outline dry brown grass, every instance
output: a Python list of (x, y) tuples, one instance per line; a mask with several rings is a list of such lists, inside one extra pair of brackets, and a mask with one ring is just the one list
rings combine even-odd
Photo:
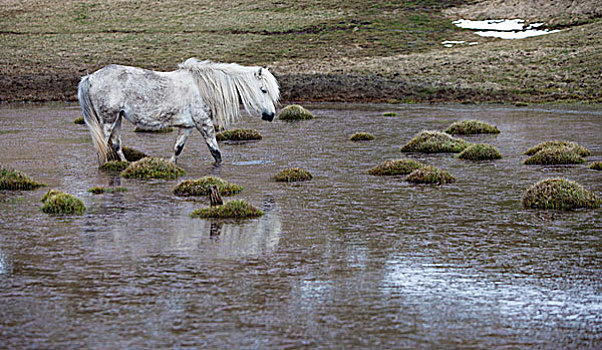
[[(0, 101), (25, 100), (74, 100), (79, 77), (110, 63), (119, 63), (160, 70), (174, 70), (178, 63), (189, 57), (271, 66), (281, 82), (284, 100), (371, 100), (414, 101), (463, 100), (476, 101), (507, 100), (542, 101), (573, 100), (602, 101), (602, 92), (597, 87), (597, 77), (602, 75), (602, 36), (602, 20), (588, 19), (589, 23), (547, 36), (521, 40), (485, 39), (453, 26), (449, 16), (440, 10), (468, 1), (452, 0), (444, 2), (420, 0), (405, 3), (349, 1), (343, 6), (334, 0), (304, 2), (240, 1), (227, 0), (198, 3), (170, 0), (164, 2), (99, 0), (89, 2), (30, 0), (25, 2), (3, 1), (0, 12)], [(480, 45), (446, 49), (439, 43), (444, 40), (480, 41)]]

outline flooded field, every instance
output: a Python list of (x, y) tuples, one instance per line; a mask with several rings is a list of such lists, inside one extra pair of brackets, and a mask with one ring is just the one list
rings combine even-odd
[[(80, 114), (77, 106), (0, 107), (0, 163), (19, 169), (50, 186), (29, 192), (0, 192), (0, 348), (134, 348), (195, 347), (278, 348), (297, 347), (346, 348), (367, 347), (478, 348), (531, 346), (551, 348), (600, 347), (602, 335), (602, 209), (561, 212), (524, 210), (520, 201), (524, 189), (545, 177), (564, 176), (601, 195), (602, 173), (580, 166), (548, 167), (521, 165), (524, 150), (543, 141), (560, 138), (578, 142), (593, 151), (587, 162), (602, 160), (602, 112), (594, 108), (437, 105), (308, 105), (317, 119), (297, 123), (267, 122), (248, 117), (234, 127), (256, 128), (264, 140), (242, 144), (222, 143), (224, 163), (216, 167), (198, 132), (191, 136), (179, 160), (189, 179), (213, 174), (246, 187), (236, 198), (245, 199), (267, 212), (262, 218), (236, 222), (189, 218), (191, 211), (209, 204), (204, 198), (194, 202), (173, 195), (171, 190), (180, 180), (128, 180), (99, 171), (87, 127), (72, 122)], [(400, 146), (423, 129), (442, 129), (459, 119), (478, 119), (497, 125), (501, 134), (464, 137), (470, 141), (488, 142), (502, 151), (502, 160), (475, 163), (456, 159), (451, 154), (408, 155), (451, 172), (459, 181), (439, 187), (410, 185), (400, 177), (377, 177), (366, 174), (369, 168), (387, 159), (401, 158)], [(48, 188), (56, 188), (82, 198), (89, 210), (82, 217), (55, 217), (40, 212), (40, 199)], [(158, 135), (133, 133), (134, 126), (126, 124), (122, 142), (154, 156), (170, 157), (176, 132)], [(279, 169), (297, 165), (313, 172), (313, 181), (300, 184), (275, 183), (272, 178)], [(86, 190), (96, 186), (126, 186), (127, 192), (93, 195)], [(354, 143), (347, 138), (356, 131), (368, 131), (377, 138), (372, 142)], [(382, 112), (398, 112), (398, 117), (382, 117)]]

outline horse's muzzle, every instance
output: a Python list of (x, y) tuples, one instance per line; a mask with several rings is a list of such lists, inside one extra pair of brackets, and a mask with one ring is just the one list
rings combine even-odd
[(273, 121), (275, 114), (276, 113), (270, 113), (262, 112), (261, 120), (262, 118), (262, 120), (271, 121), (269, 122)]

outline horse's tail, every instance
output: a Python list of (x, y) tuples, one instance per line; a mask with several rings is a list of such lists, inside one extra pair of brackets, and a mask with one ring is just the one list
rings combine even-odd
[(92, 105), (89, 94), (90, 85), (89, 76), (85, 76), (81, 80), (78, 86), (78, 97), (85, 122), (89, 129), (91, 134), (94, 146), (97, 152), (100, 164), (104, 164), (108, 160), (111, 150), (105, 140), (105, 136), (97, 114)]

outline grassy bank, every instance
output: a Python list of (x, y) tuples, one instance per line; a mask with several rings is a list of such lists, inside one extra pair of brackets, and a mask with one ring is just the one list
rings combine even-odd
[[(595, 77), (602, 75), (602, 21), (590, 16), (581, 21), (560, 22), (565, 28), (561, 33), (521, 40), (502, 40), (478, 37), (470, 31), (457, 28), (450, 23), (458, 15), (453, 11), (465, 4), (474, 5), (474, 1), (453, 0), (447, 1), (420, 0), (403, 2), (373, 1), (347, 1), (343, 7), (334, 0), (302, 2), (242, 1), (208, 1), (201, 4), (181, 1), (154, 2), (147, 0), (132, 2), (119, 2), (112, 0), (52, 2), (33, 0), (26, 2), (10, 2), (0, 7), (0, 44), (4, 49), (0, 54), (0, 101), (76, 100), (76, 84), (80, 77), (110, 63), (125, 64), (160, 70), (174, 70), (181, 61), (192, 56), (219, 61), (269, 66), (280, 80), (284, 100), (315, 101), (523, 101), (532, 102), (571, 101), (602, 101), (602, 92), (597, 88)], [(447, 48), (440, 43), (445, 40), (479, 41), (479, 45)]]

